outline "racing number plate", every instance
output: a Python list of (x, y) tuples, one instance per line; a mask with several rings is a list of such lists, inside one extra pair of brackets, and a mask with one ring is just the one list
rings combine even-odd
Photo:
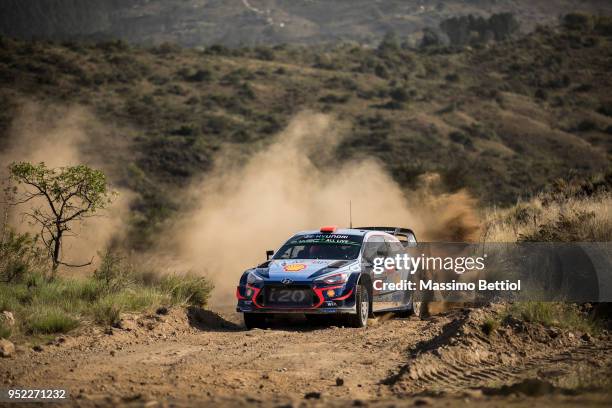
[(308, 306), (312, 305), (313, 296), (312, 290), (308, 289), (300, 289), (278, 288), (270, 287), (266, 289), (266, 304), (272, 304), (290, 306), (290, 305), (297, 306)]

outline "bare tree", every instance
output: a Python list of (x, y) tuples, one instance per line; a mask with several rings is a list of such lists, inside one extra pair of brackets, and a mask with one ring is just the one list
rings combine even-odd
[(34, 164), (24, 162), (14, 163), (9, 166), (10, 178), (16, 184), (11, 188), (13, 196), (12, 205), (28, 204), (30, 208), (23, 213), (32, 223), (40, 228), (39, 236), (45, 247), (52, 262), (52, 269), (50, 279), (54, 278), (60, 265), (71, 267), (81, 267), (90, 265), (92, 261), (79, 264), (71, 264), (62, 260), (62, 244), (64, 237), (72, 235), (72, 227), (86, 218), (97, 215), (97, 211), (106, 207), (111, 202), (113, 194), (109, 189), (105, 176), (101, 171), (82, 165), (49, 169), (44, 163)]

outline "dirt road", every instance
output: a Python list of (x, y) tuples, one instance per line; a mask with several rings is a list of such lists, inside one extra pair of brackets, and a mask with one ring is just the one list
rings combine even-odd
[(36, 350), (23, 346), (13, 358), (0, 360), (0, 381), (2, 388), (19, 387), (42, 388), (57, 387), (69, 390), (71, 404), (82, 406), (119, 405), (139, 406), (212, 404), (230, 406), (263, 405), (267, 406), (392, 405), (425, 405), (442, 406), (465, 401), (484, 406), (499, 406), (502, 401), (518, 406), (532, 405), (535, 397), (540, 405), (608, 405), (612, 400), (605, 390), (606, 384), (596, 383), (612, 373), (612, 341), (607, 335), (595, 337), (528, 325), (523, 322), (511, 322), (486, 336), (480, 327), (492, 310), (459, 310), (424, 321), (413, 318), (372, 320), (368, 329), (315, 327), (296, 321), (266, 330), (244, 331), (235, 315), (222, 316), (198, 309), (173, 309), (169, 313), (125, 317), (121, 327), (105, 332), (92, 329), (77, 336), (60, 337)]

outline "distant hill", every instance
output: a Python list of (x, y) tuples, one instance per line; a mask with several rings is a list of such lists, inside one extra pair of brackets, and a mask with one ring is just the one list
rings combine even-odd
[(296, 113), (305, 109), (332, 113), (350, 126), (349, 135), (334, 153), (337, 161), (363, 157), (380, 159), (397, 182), (409, 192), (420, 174), (439, 172), (448, 191), (467, 188), (484, 203), (509, 204), (538, 191), (553, 179), (571, 174), (584, 177), (604, 171), (610, 166), (612, 150), (612, 78), (609, 73), (612, 47), (612, 20), (579, 15), (567, 21), (568, 27), (542, 28), (520, 38), (489, 45), (466, 47), (431, 46), (418, 51), (406, 49), (389, 40), (376, 49), (350, 44), (334, 46), (287, 46), (232, 49), (217, 45), (203, 51), (166, 45), (149, 48), (131, 46), (119, 41), (95, 44), (28, 42), (0, 39), (0, 150), (22, 101), (33, 100), (51, 106), (85, 106), (112, 130), (95, 136), (95, 146), (87, 146), (98, 157), (116, 167), (114, 179), (139, 195), (134, 208), (142, 214), (142, 228), (171, 214), (176, 205), (171, 188), (185, 186), (208, 171), (219, 150), (227, 146), (245, 158), (264, 146)]
[(494, 13), (511, 12), (522, 22), (524, 31), (530, 31), (538, 24), (555, 22), (559, 16), (573, 10), (581, 10), (592, 13), (612, 13), (612, 3), (605, 0), (553, 0), (541, 1), (519, 0), (280, 0), (4, 0), (0, 4), (0, 34), (17, 38), (78, 39), (106, 39), (119, 38), (134, 43), (146, 44), (175, 43), (185, 46), (202, 46), (217, 44), (233, 46), (258, 44), (269, 45), (282, 43), (299, 44), (354, 41), (364, 44), (377, 44), (384, 34), (392, 30), (400, 36), (415, 42), (425, 27), (436, 27), (445, 19), (459, 15), (473, 14), (487, 17)]

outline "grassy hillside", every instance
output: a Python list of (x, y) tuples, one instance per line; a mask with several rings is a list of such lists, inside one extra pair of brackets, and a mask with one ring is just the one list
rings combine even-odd
[(172, 189), (183, 186), (210, 169), (218, 150), (229, 145), (239, 158), (265, 146), (295, 113), (305, 109), (330, 112), (351, 126), (349, 135), (336, 150), (337, 161), (371, 156), (383, 161), (395, 179), (409, 192), (420, 173), (440, 172), (448, 190), (467, 188), (485, 203), (508, 204), (534, 193), (551, 180), (571, 174), (584, 177), (607, 170), (612, 152), (612, 135), (611, 22), (605, 19), (579, 18), (568, 27), (544, 28), (517, 40), (473, 48), (431, 47), (421, 51), (400, 48), (392, 39), (377, 49), (342, 44), (334, 48), (286, 46), (235, 49), (213, 46), (201, 51), (165, 45), (145, 50), (117, 42), (95, 44), (23, 42), (2, 38), (0, 42), (0, 146), (7, 141), (12, 120), (24, 98), (56, 106), (81, 105), (91, 109), (102, 123), (129, 130), (114, 136), (124, 147), (98, 139), (94, 151), (101, 160), (115, 163), (118, 183), (140, 194), (134, 206), (137, 228), (148, 228), (171, 213), (179, 205), (173, 200)]
[(472, 13), (485, 16), (495, 13), (512, 12), (521, 20), (525, 31), (531, 31), (537, 24), (554, 23), (558, 16), (577, 9), (595, 13), (611, 13), (612, 7), (606, 0), (551, 0), (536, 2), (525, 0), (387, 0), (381, 1), (357, 0), (90, 0), (86, 2), (71, 0), (26, 1), (18, 0), (3, 0), (0, 4), (0, 34), (21, 38), (84, 39), (101, 39), (118, 38), (138, 44), (156, 44), (172, 42), (187, 46), (203, 46), (215, 44), (238, 46), (242, 45), (291, 43), (310, 44), (325, 42), (355, 41), (365, 44), (376, 44), (387, 31), (393, 30), (403, 37), (413, 36), (425, 27), (436, 26), (447, 17)]

